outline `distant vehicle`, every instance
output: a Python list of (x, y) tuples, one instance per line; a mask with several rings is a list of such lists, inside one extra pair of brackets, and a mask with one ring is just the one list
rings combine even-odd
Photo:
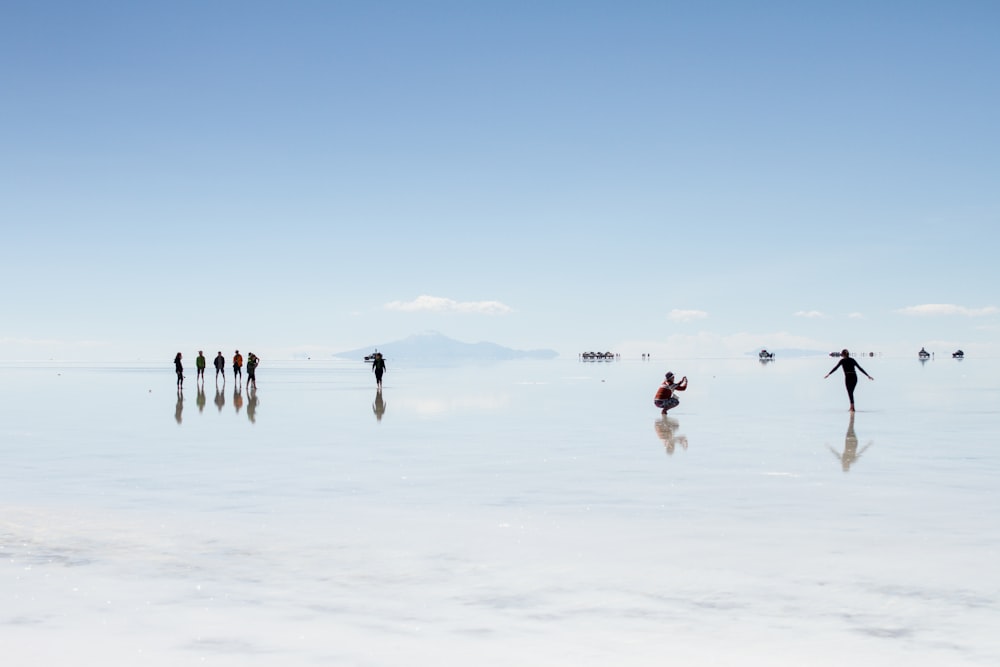
[(769, 353), (766, 349), (762, 349), (759, 354), (759, 361), (769, 361), (774, 359), (776, 353), (770, 352)]
[(960, 349), (953, 353), (952, 352), (952, 357), (956, 359), (963, 359), (964, 357), (964, 352)]
[(923, 359), (927, 359), (931, 357), (931, 354), (928, 352), (922, 347), (918, 354), (919, 358)]
[(617, 355), (614, 353), (609, 351), (605, 352), (595, 352), (589, 351), (580, 354), (583, 361), (601, 361), (608, 360), (608, 361), (616, 359)]

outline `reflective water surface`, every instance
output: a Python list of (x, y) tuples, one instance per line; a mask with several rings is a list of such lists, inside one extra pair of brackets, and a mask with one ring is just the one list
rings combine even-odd
[[(363, 362), (287, 362), (261, 365), (256, 390), (188, 378), (180, 395), (169, 359), (162, 367), (31, 364), (0, 366), (0, 647), (8, 664), (217, 665), (491, 665), (834, 664), (1000, 665), (999, 458), (1000, 360), (865, 359), (863, 365), (877, 380), (858, 383), (856, 414), (850, 415), (842, 377), (822, 378), (836, 360), (778, 358), (766, 364), (748, 359), (626, 360), (597, 364), (566, 360), (435, 366), (391, 363), (381, 393)], [(691, 378), (679, 406), (663, 417), (651, 399), (666, 370)]]

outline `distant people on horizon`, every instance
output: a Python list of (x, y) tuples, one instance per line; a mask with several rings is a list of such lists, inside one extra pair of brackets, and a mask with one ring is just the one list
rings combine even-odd
[(175, 365), (175, 370), (177, 377), (177, 386), (179, 390), (182, 389), (183, 381), (184, 377), (183, 372), (182, 357), (182, 353), (178, 352), (175, 357), (174, 361)]
[(204, 374), (206, 366), (206, 360), (204, 356), (203, 351), (199, 350), (198, 355), (196, 359), (196, 382), (204, 382)]
[(243, 357), (236, 349), (233, 359), (233, 370), (234, 378), (237, 382), (237, 386), (241, 386), (242, 382), (242, 375)]
[(225, 359), (220, 349), (214, 361), (214, 365), (216, 370), (216, 382), (221, 373), (224, 383), (225, 381), (224, 369), (225, 363)]
[(823, 377), (827, 378), (839, 368), (843, 369), (845, 380), (845, 384), (850, 403), (850, 411), (855, 412), (854, 391), (858, 380), (856, 371), (858, 370), (871, 380), (875, 379), (867, 373), (853, 358), (851, 358), (847, 349), (843, 349), (841, 353), (841, 358), (832, 370)]
[(377, 386), (380, 390), (382, 387), (382, 377), (384, 373), (387, 370), (385, 361), (381, 353), (376, 353), (372, 362), (372, 368), (376, 378)]
[(254, 353), (248, 352), (247, 369), (248, 376), (247, 381), (247, 387), (248, 389), (252, 386), (256, 390), (256, 381), (255, 372), (257, 367), (259, 366), (260, 360)]
[(666, 414), (671, 409), (679, 405), (679, 400), (674, 394), (679, 391), (685, 391), (688, 384), (687, 376), (683, 377), (680, 382), (675, 382), (675, 376), (671, 371), (665, 374), (665, 379), (656, 392), (654, 399), (654, 406), (661, 408), (661, 414)]

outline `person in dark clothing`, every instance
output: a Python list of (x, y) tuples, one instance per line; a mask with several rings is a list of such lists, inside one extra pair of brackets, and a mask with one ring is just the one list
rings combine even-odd
[(177, 377), (177, 384), (178, 390), (182, 388), (184, 376), (183, 374), (182, 355), (179, 351), (175, 357), (174, 361), (175, 365), (175, 370)]
[(875, 380), (854, 359), (850, 357), (848, 349), (844, 349), (841, 353), (841, 358), (832, 370), (823, 377), (827, 378), (839, 368), (844, 370), (845, 384), (850, 402), (850, 411), (855, 412), (854, 395), (854, 390), (857, 384), (857, 371), (859, 371), (871, 380)]
[(220, 351), (219, 351), (214, 361), (214, 365), (216, 370), (216, 382), (220, 374), (225, 382), (224, 365), (225, 367), (225, 358)]
[(372, 368), (375, 374), (378, 389), (382, 387), (382, 378), (383, 374), (386, 370), (386, 366), (385, 361), (381, 353), (376, 353), (372, 363)]
[(253, 389), (256, 389), (256, 381), (255, 372), (260, 363), (260, 359), (253, 352), (248, 353), (247, 370), (247, 388), (253, 387)]

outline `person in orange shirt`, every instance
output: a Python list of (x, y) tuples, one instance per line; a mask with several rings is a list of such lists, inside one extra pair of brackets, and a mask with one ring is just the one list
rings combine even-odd
[(233, 367), (234, 379), (236, 380), (238, 387), (242, 382), (242, 374), (243, 358), (237, 349), (233, 358)]
[(661, 408), (661, 414), (665, 414), (680, 403), (679, 399), (675, 396), (675, 392), (686, 390), (688, 382), (686, 375), (679, 382), (675, 382), (675, 378), (673, 372), (667, 372), (663, 383), (659, 387), (654, 397), (654, 406)]

